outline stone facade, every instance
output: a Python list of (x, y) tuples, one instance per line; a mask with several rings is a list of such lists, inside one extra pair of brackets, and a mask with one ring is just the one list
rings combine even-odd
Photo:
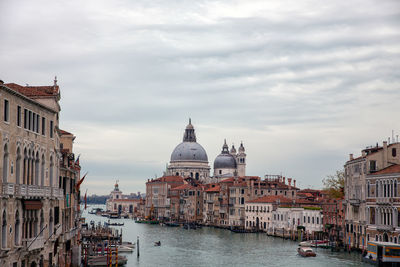
[(400, 190), (399, 186), (400, 180), (400, 165), (393, 165), (380, 171), (366, 175), (367, 186), (366, 191), (367, 225), (366, 233), (367, 235), (367, 241), (378, 241), (400, 243)]
[(106, 200), (106, 210), (110, 212), (122, 214), (126, 214), (134, 217), (138, 217), (140, 214), (139, 209), (140, 211), (140, 198), (132, 199), (133, 198), (124, 197), (122, 193), (123, 192), (119, 190), (119, 186), (117, 182), (114, 187), (114, 190), (110, 193), (110, 197)]
[[(73, 186), (80, 169), (69, 165), (60, 148), (62, 132), (58, 131), (60, 106), (58, 102), (60, 98), (59, 88), (55, 81), (53, 86), (22, 86), (15, 84), (0, 84), (0, 159), (1, 186), (0, 191), (0, 216), (2, 224), (1, 233), (0, 266), (64, 266), (69, 263), (77, 265), (77, 260), (71, 262), (72, 253), (78, 256), (79, 250), (75, 248), (77, 223), (77, 204), (78, 198)], [(73, 147), (65, 138), (63, 142), (68, 146)]]
[(155, 179), (149, 179), (146, 185), (145, 217), (149, 219), (157, 219), (161, 220), (170, 218), (171, 214), (171, 210), (170, 193), (173, 188), (183, 185), (184, 181), (182, 177), (178, 176), (165, 176)]
[[(345, 240), (346, 244), (352, 247), (361, 249), (365, 246), (367, 222), (366, 191), (366, 177), (367, 175), (381, 170), (395, 164), (400, 164), (400, 143), (393, 143), (388, 145), (388, 142), (384, 141), (382, 146), (378, 146), (368, 147), (362, 151), (362, 155), (355, 159), (351, 153), (350, 156), (350, 160), (344, 165), (345, 173), (345, 225), (346, 223)], [(393, 151), (398, 151), (394, 153)]]

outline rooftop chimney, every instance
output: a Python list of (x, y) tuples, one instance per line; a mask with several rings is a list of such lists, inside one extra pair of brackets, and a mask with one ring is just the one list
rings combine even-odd
[(291, 184), (292, 178), (288, 178), (288, 185), (291, 186)]
[(293, 180), (293, 186), (296, 187), (296, 180)]
[(352, 152), (350, 155), (350, 160), (353, 160), (354, 158)]
[(3, 80), (0, 80), (0, 85), (4, 84)]
[(283, 184), (285, 184), (285, 179), (287, 178), (283, 177)]

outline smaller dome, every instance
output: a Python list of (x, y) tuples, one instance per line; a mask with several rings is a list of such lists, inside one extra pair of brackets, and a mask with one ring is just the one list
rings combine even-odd
[(227, 169), (236, 169), (237, 167), (237, 165), (235, 157), (233, 155), (229, 154), (229, 150), (225, 139), (224, 142), (223, 148), (221, 152), (216, 158), (214, 162), (214, 169), (226, 168)]
[(236, 169), (237, 167), (236, 159), (231, 155), (229, 154), (221, 154), (217, 156), (214, 162), (214, 169)]
[(230, 151), (231, 154), (236, 154), (236, 150), (233, 144), (232, 147)]
[(245, 149), (242, 142), (241, 143), (241, 144), (239, 148), (239, 152), (245, 152)]

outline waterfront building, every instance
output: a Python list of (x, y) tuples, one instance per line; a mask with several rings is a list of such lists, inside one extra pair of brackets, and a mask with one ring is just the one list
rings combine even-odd
[(265, 196), (252, 200), (246, 202), (245, 207), (245, 228), (248, 229), (259, 230), (267, 232), (272, 226), (272, 213), (278, 206), (283, 205), (292, 205), (294, 200), (281, 196), (277, 196), (271, 195), (269, 196)]
[(115, 183), (113, 191), (110, 193), (110, 197), (106, 200), (106, 210), (113, 213), (124, 214), (129, 214), (134, 217), (138, 217), (140, 215), (139, 211), (140, 207), (139, 208), (140, 202), (140, 198), (129, 198), (125, 196), (123, 196), (122, 192), (119, 188), (118, 182)]
[(365, 246), (367, 222), (366, 191), (367, 185), (366, 180), (366, 176), (395, 164), (400, 164), (400, 143), (396, 142), (389, 145), (387, 141), (383, 141), (383, 146), (378, 146), (368, 147), (362, 151), (362, 155), (354, 159), (353, 154), (350, 154), (350, 158), (344, 166), (345, 176), (345, 222), (346, 226), (345, 231), (345, 243), (352, 247), (361, 249)]
[(290, 237), (290, 235), (296, 232), (300, 228), (302, 228), (305, 234), (309, 237), (314, 237), (319, 234), (323, 231), (323, 220), (322, 209), (317, 207), (279, 207), (272, 212), (272, 229), (268, 229), (275, 235), (285, 237)]
[(287, 179), (288, 183), (286, 183), (286, 178), (279, 175), (266, 175), (264, 180), (257, 176), (250, 176), (234, 178), (229, 178), (234, 182), (230, 187), (230, 194), (229, 199), (230, 203), (229, 218), (229, 225), (234, 227), (245, 228), (245, 203), (254, 200), (263, 196), (279, 196), (286, 197), (290, 199), (296, 199), (298, 189), (295, 185), (295, 179), (294, 181), (294, 185), (291, 184), (292, 180), (291, 177)]
[(146, 186), (145, 214), (145, 217), (150, 219), (169, 220), (171, 213), (171, 208), (170, 195), (171, 189), (173, 189), (184, 184), (184, 179), (180, 176), (165, 176), (155, 179), (148, 179)]
[(65, 161), (60, 164), (63, 155), (60, 151), (60, 137), (65, 133), (58, 131), (60, 106), (59, 107), (60, 94), (59, 87), (56, 80), (52, 86), (21, 86), (17, 84), (4, 84), (0, 80), (0, 119), (0, 171), (1, 175), (0, 198), (1, 241), (0, 252), (0, 266), (64, 266), (69, 257), (67, 250), (71, 249), (73, 254), (75, 226), (76, 207), (72, 207), (77, 199), (74, 195), (69, 197), (75, 201), (65, 203), (66, 194), (73, 194), (73, 189), (67, 187), (73, 185), (79, 171), (75, 166), (65, 166)]
[[(176, 208), (171, 208), (175, 213), (178, 209), (178, 220), (183, 222), (196, 223), (203, 223), (203, 186), (198, 183), (192, 178), (187, 178), (189, 179), (185, 179), (185, 184), (174, 188), (170, 190), (171, 192), (171, 206), (175, 206), (178, 202), (180, 207)], [(172, 196), (179, 196), (179, 201), (177, 202), (172, 200)]]
[(219, 214), (220, 207), (220, 203), (222, 200), (222, 198), (220, 198), (220, 186), (217, 182), (216, 184), (208, 184), (206, 189), (204, 191), (204, 202), (205, 202), (203, 207), (203, 222), (205, 225), (212, 226), (218, 226), (220, 223), (220, 212)]
[[(65, 197), (65, 201), (61, 202), (62, 236), (60, 239), (60, 246), (61, 248), (60, 253), (64, 258), (65, 266), (79, 266), (80, 264), (81, 252), (79, 244), (80, 240), (78, 235), (79, 227), (80, 210), (79, 201), (80, 196), (79, 191), (76, 186), (80, 178), (80, 174), (81, 166), (80, 168), (79, 158), (75, 159), (75, 155), (73, 152), (73, 144), (75, 137), (73, 134), (60, 129), (59, 131), (60, 139), (60, 149), (61, 153), (60, 168), (59, 183)], [(64, 266), (60, 261), (60, 266)]]
[(400, 177), (400, 165), (396, 164), (388, 167), (376, 172), (367, 175), (366, 178), (367, 183), (366, 192), (367, 223), (367, 227), (366, 231), (367, 235), (367, 241), (378, 241), (400, 243), (400, 191), (399, 187)]
[(345, 216), (344, 215), (344, 211), (343, 198), (332, 198), (327, 195), (322, 197), (321, 205), (323, 213), (323, 220), (324, 230), (328, 238), (332, 241), (337, 241), (341, 243), (344, 239), (344, 233), (343, 228)]

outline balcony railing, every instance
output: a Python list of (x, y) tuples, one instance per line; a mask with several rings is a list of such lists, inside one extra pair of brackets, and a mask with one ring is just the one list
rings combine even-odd
[(44, 238), (42, 237), (37, 237), (39, 238), (34, 239), (36, 238), (23, 239), (23, 243), (26, 248), (30, 251), (43, 248), (44, 246)]
[(9, 197), (13, 197), (13, 196), (22, 198), (37, 197), (44, 197), (63, 198), (63, 192), (61, 189), (57, 188), (53, 188), (45, 186), (33, 185), (20, 184), (8, 183), (3, 183), (2, 185), (1, 192), (0, 192), (2, 196)]
[(351, 198), (353, 199), (349, 199), (349, 202), (350, 204), (355, 206), (359, 206), (361, 201), (360, 200), (359, 198)]
[(392, 204), (393, 202), (393, 198), (389, 197), (380, 197), (376, 198), (376, 203), (379, 204)]
[(377, 226), (377, 230), (390, 231), (394, 231), (395, 228), (391, 225), (377, 225), (376, 228)]
[(15, 187), (14, 184), (10, 183), (4, 183), (2, 189), (2, 194), (6, 196), (13, 196), (15, 191)]

